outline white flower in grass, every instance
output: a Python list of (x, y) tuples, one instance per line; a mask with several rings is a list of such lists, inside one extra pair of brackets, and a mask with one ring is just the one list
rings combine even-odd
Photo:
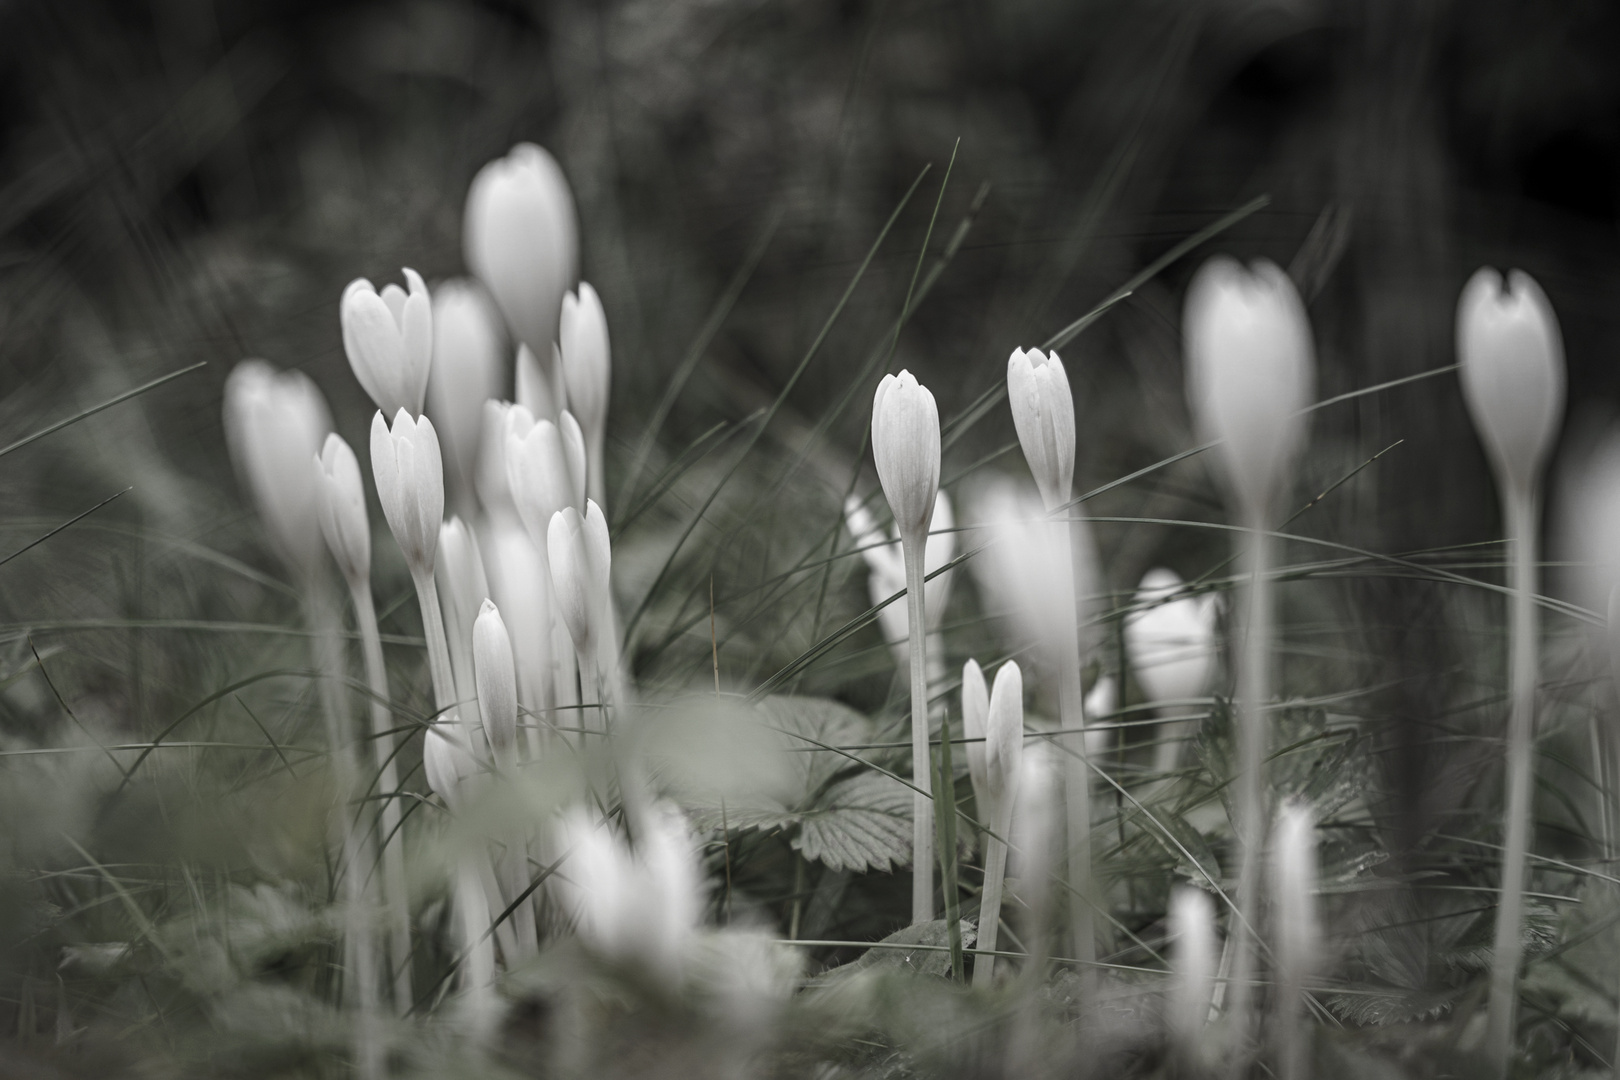
[(330, 413), (320, 392), (307, 376), (297, 371), (279, 372), (263, 360), (245, 360), (235, 367), (226, 382), (224, 398), (224, 424), (232, 459), (280, 556), (301, 573), (311, 573), (320, 563), (323, 545), (311, 459), (322, 452), (322, 444), (331, 427)]
[(1464, 288), (1457, 307), (1456, 332), (1462, 389), (1473, 422), (1502, 483), (1527, 493), (1539, 477), (1562, 419), (1566, 393), (1566, 372), (1559, 324), (1547, 296), (1531, 276), (1519, 270), (1510, 271), (1505, 285), (1498, 271), (1487, 267), (1476, 271)]
[(506, 351), (500, 317), (484, 289), (476, 281), (455, 278), (436, 287), (432, 299), (434, 343), (432, 367), (427, 389), (427, 409), (440, 435), (447, 473), (463, 512), (469, 511), (481, 439), (485, 402), (502, 397)]
[(1143, 575), (1134, 599), (1137, 610), (1126, 616), (1124, 628), (1125, 643), (1137, 678), (1152, 703), (1180, 702), (1204, 696), (1214, 671), (1216, 618), (1215, 595), (1172, 597), (1184, 586), (1181, 578), (1170, 569), (1156, 568)]
[(423, 279), (408, 267), (403, 272), (409, 286), (409, 293), (391, 282), (379, 293), (368, 279), (356, 279), (345, 288), (340, 305), (343, 345), (355, 376), (375, 404), (387, 415), (403, 409), (415, 416), (422, 412), (433, 356), (434, 334), (432, 305)]
[(544, 547), (552, 517), (566, 507), (583, 509), (585, 499), (586, 459), (583, 436), (572, 416), (565, 409), (556, 424), (548, 420), (535, 420), (523, 406), (514, 406), (507, 412), (506, 461), (509, 489), (520, 518), (537, 545)]
[(1008, 661), (998, 669), (992, 689), (987, 689), (986, 680), (977, 662), (971, 659), (963, 667), (962, 708), (969, 772), (982, 816), (988, 821), (988, 811), (1015, 792), (1022, 764), (1023, 738), (1023, 674), (1016, 662)]
[(467, 263), (492, 293), (514, 336), (538, 355), (546, 356), (556, 336), (562, 298), (577, 276), (578, 238), (574, 204), (567, 180), (555, 159), (542, 148), (528, 142), (515, 145), (506, 157), (487, 163), (473, 180), (468, 192), (463, 229), (464, 251)]
[(599, 295), (589, 283), (581, 282), (577, 292), (566, 293), (562, 302), (559, 336), (559, 360), (566, 390), (568, 407), (578, 420), (586, 435), (588, 446), (599, 449), (607, 418), (611, 377), (611, 354), (607, 322)]
[(563, 820), (558, 848), (567, 852), (558, 879), (558, 891), (565, 906), (575, 915), (579, 935), (592, 950), (613, 962), (646, 970), (675, 987), (682, 981), (701, 913), (701, 879), (694, 841), (681, 813), (670, 803), (657, 803), (649, 809), (633, 850), (607, 825), (598, 826), (585, 811), (576, 810)]
[[(887, 536), (879, 529), (860, 498), (852, 495), (845, 502), (845, 521), (855, 543), (868, 567), (868, 591), (874, 606), (906, 588), (904, 564), (897, 529)], [(955, 558), (957, 545), (954, 514), (949, 496), (942, 489), (937, 494), (924, 557), (924, 574), (932, 574)], [(902, 598), (879, 611), (879, 625), (900, 666), (904, 668), (909, 656), (909, 635), (907, 605)], [(927, 580), (924, 587), (927, 629), (931, 633), (939, 628), (949, 601), (955, 570), (948, 570)]]
[(348, 582), (353, 586), (370, 581), (371, 535), (360, 468), (353, 450), (343, 438), (334, 432), (327, 435), (320, 454), (314, 458), (315, 489), (320, 530), (331, 553)]
[[(1020, 643), (1035, 642), (1047, 653), (1056, 648), (1078, 617), (1083, 655), (1089, 655), (1098, 633), (1092, 619), (1098, 602), (1100, 569), (1088, 521), (1082, 517), (1048, 519), (1040, 498), (1006, 478), (1000, 478), (985, 490), (977, 506), (979, 522), (984, 526), (988, 547), (972, 561), (990, 614), (1009, 617), (1014, 638)], [(1068, 586), (1072, 575), (1079, 612), (1070, 606)], [(1065, 662), (1047, 654), (1046, 662)]]
[(1204, 1033), (1212, 1002), (1217, 966), (1217, 945), (1213, 906), (1209, 895), (1201, 889), (1185, 885), (1176, 887), (1172, 894), (1169, 915), (1169, 936), (1171, 944), (1171, 984), (1166, 1018), (1172, 1043), (1185, 1062), (1200, 1062), (1204, 1047)]
[(548, 553), (556, 607), (579, 653), (584, 656), (595, 657), (601, 634), (607, 627), (605, 619), (611, 568), (611, 547), (605, 518), (595, 501), (587, 501), (587, 513), (583, 516), (571, 506), (552, 516), (548, 531)]
[(516, 675), (511, 641), (500, 612), (490, 600), (484, 599), (473, 629), (473, 651), (477, 697), (486, 735), (498, 765), (509, 767), (515, 762), (518, 712)]
[(1188, 401), (1202, 439), (1220, 442), (1214, 452), (1222, 466), (1220, 471), (1250, 514), (1264, 513), (1281, 491), (1290, 464), (1303, 446), (1306, 422), (1303, 412), (1314, 394), (1314, 351), (1308, 319), (1298, 292), (1286, 273), (1269, 260), (1257, 260), (1247, 268), (1230, 257), (1218, 256), (1207, 260), (1194, 276), (1186, 298), (1183, 332), (1186, 352)]
[(1075, 459), (1076, 433), (1074, 403), (1063, 365), (1056, 352), (1044, 353), (1037, 349), (1013, 351), (1009, 359), (1007, 377), (1009, 400), (1020, 444), (1048, 512), (1071, 499)]
[(923, 544), (928, 532), (939, 485), (941, 441), (937, 408), (932, 394), (904, 369), (898, 376), (886, 374), (875, 393), (872, 426), (873, 455), (882, 488), (892, 510), (899, 535), (907, 545)]
[(444, 507), (443, 467), (436, 432), (427, 416), (415, 421), (403, 407), (396, 414), (391, 430), (380, 410), (373, 418), (370, 440), (373, 473), (383, 511), (389, 525), (413, 573), (432, 573)]
[(453, 810), (461, 807), (471, 781), (481, 771), (465, 729), (458, 715), (452, 714), (434, 721), (429, 726), (424, 738), (423, 751), (424, 774), (431, 789)]
[(458, 516), (453, 516), (440, 525), (438, 546), (434, 562), (434, 579), (443, 619), (457, 698), (466, 712), (465, 721), (473, 726), (482, 722), (476, 702), (473, 650), (473, 631), (481, 606), (491, 595), (478, 542), (471, 528)]
[(1279, 811), (1272, 839), (1270, 878), (1273, 919), (1273, 943), (1280, 982), (1298, 988), (1313, 969), (1319, 956), (1319, 929), (1316, 908), (1318, 872), (1314, 816), (1308, 807), (1296, 801), (1288, 801)]

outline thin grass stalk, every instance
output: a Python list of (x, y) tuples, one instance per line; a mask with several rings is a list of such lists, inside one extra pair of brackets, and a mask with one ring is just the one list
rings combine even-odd
[(1495, 1076), (1507, 1076), (1514, 1038), (1518, 972), (1523, 956), (1522, 924), (1532, 812), (1534, 698), (1537, 676), (1535, 595), (1538, 589), (1536, 567), (1536, 498), (1531, 492), (1507, 490), (1506, 527), (1512, 553), (1510, 665), (1511, 708), (1507, 736), (1507, 806), (1504, 818), (1505, 837), (1500, 897), (1495, 929), (1487, 1030), (1487, 1051)]
[(903, 541), (902, 548), (906, 574), (910, 648), (910, 676), (913, 776), (913, 783), (920, 790), (914, 794), (914, 823), (912, 923), (920, 923), (933, 919), (933, 813), (927, 680), (924, 552), (921, 545)]
[(448, 715), (448, 711), (454, 707), (457, 701), (454, 678), (446, 633), (432, 570), (428, 568), (421, 571), (413, 570), (412, 577), (421, 611), (436, 708), (442, 714)]
[(953, 979), (965, 983), (966, 977), (960, 922), (960, 900), (958, 883), (955, 783), (948, 718), (941, 726), (941, 741), (937, 814), (939, 854), (944, 913)]
[(1085, 738), (1085, 716), (1078, 600), (1074, 560), (1076, 556), (1072, 523), (1065, 517), (1053, 524), (1062, 531), (1063, 584), (1059, 586), (1067, 591), (1061, 650), (1058, 656), (1060, 725), (1066, 733), (1067, 748), (1063, 756), (1069, 896), (1068, 910), (1072, 955), (1081, 962), (1082, 986), (1089, 987), (1095, 979), (1096, 937), (1093, 897), (1091, 777)]
[(1229, 923), (1228, 941), (1231, 952), (1228, 1013), (1234, 1046), (1233, 1075), (1242, 1075), (1248, 1059), (1257, 944), (1252, 933), (1257, 906), (1264, 833), (1264, 764), (1267, 746), (1265, 710), (1271, 691), (1272, 596), (1269, 577), (1270, 541), (1260, 515), (1253, 515), (1248, 523), (1249, 541), (1246, 570), (1249, 580), (1245, 618), (1241, 628), (1237, 728), (1237, 831), (1240, 843), (1240, 867), (1235, 900), (1237, 917)]
[(1008, 849), (1006, 839), (1010, 834), (1013, 800), (1004, 794), (991, 815), (991, 834), (988, 839), (984, 867), (985, 880), (981, 897), (977, 942), (978, 954), (975, 959), (973, 981), (975, 987), (989, 987), (993, 982), (996, 958), (994, 954), (997, 946)]
[(385, 665), (373, 596), (368, 582), (360, 581), (351, 589), (361, 640), (366, 677), (371, 694), (372, 737), (378, 772), (378, 791), (380, 799), (379, 832), (383, 878), (383, 905), (389, 930), (389, 956), (396, 1010), (402, 1014), (415, 1003), (412, 988), (412, 944), (408, 891), (406, 883), (399, 789)]

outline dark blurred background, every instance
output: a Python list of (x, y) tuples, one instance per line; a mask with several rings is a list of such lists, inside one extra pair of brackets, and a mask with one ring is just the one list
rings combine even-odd
[[(669, 377), (759, 243), (769, 241), (662, 434), (668, 448), (770, 399), (815, 339), (880, 229), (925, 165), (932, 166), (768, 438), (787, 438), (828, 414), (902, 307), (952, 149), (961, 140), (930, 247), (935, 254), (970, 216), (968, 237), (899, 340), (897, 359), (932, 386), (948, 419), (1002, 378), (1009, 349), (1044, 341), (1181, 238), (1263, 193), (1271, 204), (1141, 289), (1064, 350), (1082, 417), (1078, 484), (1089, 488), (1188, 447), (1177, 329), (1182, 285), (1207, 250), (1268, 257), (1291, 269), (1312, 306), (1324, 397), (1450, 364), (1452, 305), (1464, 279), (1480, 263), (1525, 267), (1545, 284), (1567, 335), (1572, 412), (1620, 394), (1613, 362), (1620, 263), (1620, 6), (1601, 0), (1266, 2), (1235, 0), (653, 0), (592, 3), (8, 0), (0, 5), (0, 415), (8, 438), (198, 359), (208, 368), (0, 463), (0, 500), (21, 512), (67, 514), (132, 483), (120, 513), (211, 544), (246, 530), (219, 434), (219, 386), (240, 356), (306, 369), (330, 396), (340, 429), (358, 444), (370, 411), (341, 354), (336, 301), (349, 278), (394, 279), (405, 264), (433, 279), (463, 272), (459, 217), (471, 175), (519, 139), (547, 145), (571, 179), (581, 214), (584, 274), (603, 294), (615, 338), (610, 491)], [(1405, 441), (1302, 521), (1299, 530), (1367, 548), (1406, 552), (1496, 538), (1494, 495), (1450, 374), (1319, 412), (1304, 486), (1319, 489), (1398, 440)], [(1460, 692), (1447, 680), (1472, 645), (1433, 583), (1372, 577), (1344, 583), (1336, 597), (1392, 734), (1391, 787), (1410, 843), (1451, 798), (1419, 734)], [(1214, 541), (1202, 533), (1127, 526), (1100, 529), (1110, 587), (1127, 590), (1155, 562), (1198, 574)], [(1214, 518), (1221, 513), (1199, 463), (1190, 462), (1095, 502), (1097, 514)], [(868, 415), (869, 389), (859, 388), (816, 453), (854, 462)], [(947, 476), (1010, 438), (1003, 406), (950, 450)]]

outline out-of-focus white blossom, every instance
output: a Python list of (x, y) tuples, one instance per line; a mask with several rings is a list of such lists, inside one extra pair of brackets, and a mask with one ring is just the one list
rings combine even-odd
[(477, 698), (486, 736), (498, 766), (510, 768), (515, 763), (518, 711), (516, 676), (511, 641), (500, 612), (492, 602), (484, 599), (473, 629), (473, 652)]
[(404, 409), (413, 416), (421, 414), (434, 354), (433, 306), (421, 276), (407, 267), (403, 272), (409, 286), (409, 293), (391, 282), (379, 293), (368, 279), (356, 279), (346, 287), (339, 306), (344, 347), (352, 369), (362, 387), (385, 416)]
[[(855, 543), (868, 567), (868, 592), (874, 606), (906, 588), (904, 561), (897, 528), (885, 537), (859, 497), (851, 495), (845, 502), (845, 522)], [(934, 512), (925, 546), (924, 572), (931, 575), (956, 557), (957, 545), (954, 514), (948, 495), (942, 490), (937, 493)], [(902, 598), (879, 611), (879, 625), (896, 658), (897, 665), (903, 669), (909, 661), (909, 629), (906, 603)], [(947, 570), (926, 581), (924, 587), (926, 625), (930, 633), (937, 631), (949, 602), (955, 570)]]
[(475, 727), (482, 722), (476, 695), (473, 655), (473, 629), (482, 605), (491, 596), (479, 546), (471, 528), (460, 517), (451, 517), (441, 525), (434, 571), (435, 585), (443, 617), (458, 701), (468, 724)]
[(553, 515), (548, 532), (548, 553), (556, 608), (580, 655), (594, 660), (603, 635), (608, 629), (607, 610), (611, 565), (611, 547), (605, 518), (595, 502), (587, 499), (587, 511), (583, 516), (571, 506)]
[(362, 479), (357, 459), (350, 445), (334, 432), (328, 434), (319, 456), (314, 459), (315, 491), (321, 532), (333, 557), (352, 588), (369, 583), (371, 538)]
[(1205, 1026), (1211, 1007), (1216, 977), (1217, 947), (1213, 906), (1208, 894), (1200, 889), (1185, 885), (1176, 887), (1172, 894), (1169, 915), (1169, 934), (1171, 945), (1171, 980), (1166, 1019), (1172, 1043), (1183, 1061), (1195, 1066), (1203, 1060)]
[(469, 783), (481, 770), (466, 729), (456, 713), (431, 722), (424, 738), (423, 751), (424, 774), (431, 790), (453, 809), (460, 808), (468, 791)]
[(462, 513), (470, 513), (486, 402), (503, 396), (506, 350), (500, 316), (484, 289), (476, 281), (454, 278), (439, 285), (433, 293), (433, 361), (427, 391), (427, 412), (434, 420), (440, 438), (453, 505)]
[(581, 282), (577, 291), (568, 293), (562, 302), (558, 357), (566, 389), (568, 410), (576, 417), (583, 432), (589, 466), (588, 491), (600, 502), (603, 490), (603, 449), (611, 383), (611, 351), (606, 317), (599, 296), (589, 283)]
[(537, 547), (544, 548), (553, 516), (568, 506), (582, 511), (585, 501), (585, 448), (578, 427), (569, 413), (563, 412), (558, 423), (535, 419), (521, 406), (514, 406), (507, 413), (506, 460), (509, 488), (519, 516)]
[(1127, 650), (1139, 682), (1153, 705), (1184, 701), (1205, 695), (1214, 671), (1216, 619), (1215, 594), (1171, 598), (1184, 586), (1181, 578), (1168, 568), (1156, 568), (1145, 573), (1135, 595), (1136, 610), (1126, 616), (1124, 630)]
[(234, 368), (225, 385), (224, 418), (227, 440), (238, 475), (246, 486), (278, 553), (300, 574), (312, 573), (322, 557), (323, 543), (311, 459), (320, 454), (331, 425), (330, 413), (318, 389), (305, 374), (295, 371), (279, 372), (263, 360), (244, 360)]

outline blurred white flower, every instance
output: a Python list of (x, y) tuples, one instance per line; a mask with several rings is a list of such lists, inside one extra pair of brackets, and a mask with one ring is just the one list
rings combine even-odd
[(1009, 357), (1007, 379), (1009, 400), (1020, 444), (1040, 492), (1044, 505), (1049, 512), (1070, 500), (1075, 462), (1076, 430), (1074, 403), (1063, 365), (1056, 352), (1044, 353), (1037, 349), (1016, 349)]
[(434, 342), (431, 372), (427, 389), (427, 409), (440, 435), (452, 503), (461, 513), (470, 513), (486, 402), (502, 397), (506, 354), (500, 317), (485, 291), (475, 280), (453, 279), (437, 285), (432, 298)]
[(355, 279), (345, 288), (340, 305), (343, 344), (353, 372), (367, 394), (386, 415), (404, 409), (414, 416), (421, 414), (433, 357), (434, 334), (432, 305), (423, 279), (409, 267), (403, 270), (410, 293), (390, 282), (379, 295), (369, 279)]
[(341, 436), (334, 432), (328, 434), (320, 453), (314, 460), (314, 481), (320, 530), (332, 555), (351, 587), (369, 582), (371, 538), (362, 479), (357, 459), (351, 447)]
[(1288, 275), (1269, 260), (1257, 260), (1247, 268), (1229, 257), (1219, 256), (1207, 260), (1194, 276), (1186, 298), (1183, 331), (1186, 352), (1188, 401), (1202, 439), (1220, 442), (1215, 451), (1224, 476), (1250, 516), (1263, 514), (1282, 490), (1291, 463), (1303, 445), (1306, 422), (1303, 412), (1314, 394), (1314, 350), (1304, 305)]
[(904, 544), (922, 545), (928, 532), (939, 484), (941, 445), (937, 408), (932, 394), (905, 369), (897, 376), (886, 374), (875, 393), (871, 432), (874, 458), (880, 482), (894, 516), (895, 525)]
[(1216, 599), (1213, 593), (1169, 599), (1183, 587), (1182, 579), (1170, 569), (1158, 568), (1148, 571), (1140, 581), (1134, 600), (1136, 610), (1125, 617), (1124, 633), (1127, 650), (1138, 679), (1151, 704), (1157, 705), (1202, 697), (1208, 689), (1215, 663)]
[(1564, 412), (1566, 375), (1560, 327), (1547, 296), (1531, 276), (1519, 270), (1510, 271), (1505, 285), (1499, 272), (1488, 267), (1479, 269), (1463, 288), (1456, 311), (1456, 333), (1462, 389), (1473, 423), (1502, 482), (1521, 492), (1530, 492), (1543, 468)]
[(497, 765), (508, 768), (515, 764), (518, 708), (515, 669), (511, 641), (500, 612), (492, 602), (484, 599), (473, 629), (473, 651), (477, 697), (485, 733)]
[(473, 629), (482, 604), (491, 596), (479, 547), (472, 530), (459, 516), (453, 516), (441, 524), (434, 566), (435, 585), (443, 617), (453, 676), (456, 684), (456, 697), (466, 714), (464, 721), (475, 727), (482, 722), (476, 691), (473, 656)]
[(373, 418), (370, 441), (373, 473), (384, 515), (413, 573), (430, 575), (434, 565), (444, 507), (443, 468), (435, 428), (426, 416), (414, 421), (406, 409), (399, 408), (391, 430), (380, 411)]
[(1087, 755), (1094, 763), (1101, 760), (1108, 752), (1116, 734), (1116, 729), (1098, 724), (1098, 719), (1116, 710), (1118, 700), (1117, 685), (1114, 676), (1105, 674), (1098, 678), (1084, 698), (1084, 712), (1087, 722), (1084, 740)]
[(331, 427), (330, 413), (317, 387), (305, 374), (295, 371), (279, 372), (262, 360), (244, 360), (234, 368), (224, 387), (224, 424), (232, 459), (279, 554), (300, 574), (312, 573), (321, 561), (323, 543), (310, 460), (322, 452), (322, 444)]
[(466, 730), (456, 713), (431, 722), (424, 738), (423, 749), (424, 774), (430, 788), (453, 810), (460, 807), (467, 792), (469, 781), (481, 771)]
[(544, 548), (553, 515), (567, 507), (584, 509), (586, 464), (583, 439), (571, 415), (565, 409), (557, 424), (544, 419), (536, 421), (523, 406), (514, 406), (507, 412), (506, 461), (509, 490), (519, 516), (537, 547)]
[(669, 803), (657, 803), (648, 809), (633, 851), (608, 825), (598, 826), (585, 811), (576, 809), (562, 821), (559, 848), (568, 852), (557, 879), (560, 898), (576, 918), (579, 935), (597, 954), (620, 964), (645, 969), (675, 987), (682, 983), (701, 912), (701, 879), (694, 841), (679, 810)]
[(1273, 832), (1270, 869), (1277, 1018), (1279, 1074), (1284, 1080), (1307, 1080), (1308, 1072), (1310, 1026), (1301, 1015), (1306, 981), (1315, 969), (1320, 953), (1316, 898), (1318, 878), (1318, 863), (1314, 816), (1306, 805), (1291, 800), (1282, 806)]
[(1020, 886), (1018, 895), (1031, 910), (1032, 928), (1036, 934), (1045, 933), (1044, 919), (1049, 915), (1050, 881), (1056, 856), (1055, 843), (1060, 834), (1061, 788), (1059, 768), (1056, 753), (1047, 741), (1033, 742), (1022, 754), (1011, 828), (1014, 873)]
[[(1035, 643), (1041, 648), (1042, 662), (1054, 671), (1053, 665), (1070, 661), (1053, 653), (1078, 621), (1083, 658), (1089, 654), (1098, 636), (1093, 617), (1098, 600), (1100, 571), (1088, 520), (1080, 516), (1048, 520), (1042, 501), (1003, 476), (984, 489), (977, 503), (977, 518), (988, 545), (972, 562), (990, 615), (1009, 617), (1016, 644)], [(1071, 606), (1071, 595), (1079, 608)]]
[(468, 265), (490, 290), (515, 337), (539, 356), (547, 356), (556, 336), (562, 298), (576, 277), (578, 238), (574, 205), (569, 186), (555, 158), (533, 143), (519, 143), (504, 157), (486, 164), (475, 177), (468, 192), (463, 229), (464, 253)]
[(1175, 888), (1172, 894), (1169, 915), (1169, 937), (1171, 944), (1171, 981), (1166, 1020), (1172, 1042), (1183, 1061), (1195, 1067), (1203, 1060), (1205, 1026), (1211, 1008), (1216, 976), (1217, 948), (1213, 906), (1209, 895), (1201, 889), (1184, 885)]
[(589, 466), (589, 489), (595, 499), (601, 500), (603, 491), (602, 458), (611, 382), (611, 355), (607, 321), (599, 296), (589, 283), (581, 282), (577, 291), (565, 295), (562, 302), (559, 336), (559, 360), (566, 389), (568, 409), (577, 419), (583, 431)]
[(728, 927), (696, 937), (691, 964), (691, 981), (712, 1010), (715, 1019), (746, 1041), (760, 1040), (781, 1008), (790, 1000), (803, 970), (804, 950), (785, 945), (774, 934), (761, 930)]
[(611, 547), (605, 518), (596, 502), (588, 500), (584, 517), (573, 507), (566, 507), (552, 517), (548, 531), (548, 549), (551, 577), (557, 610), (582, 658), (597, 659), (597, 648), (607, 627), (606, 612), (611, 566)]
[(977, 662), (970, 658), (963, 670), (962, 705), (965, 737), (970, 740), (966, 745), (970, 775), (982, 815), (997, 806), (1015, 789), (1021, 767), (1023, 744), (1023, 683), (1021, 670), (1016, 662), (1007, 661), (998, 669), (992, 689), (987, 691), (985, 678)]
[[(897, 528), (885, 537), (859, 497), (852, 495), (845, 502), (845, 522), (855, 543), (868, 567), (868, 592), (874, 606), (906, 588), (904, 561)], [(924, 574), (932, 574), (955, 558), (957, 545), (954, 514), (949, 496), (941, 489), (937, 494), (924, 556)], [(879, 625), (895, 656), (897, 665), (903, 669), (909, 662), (909, 628), (906, 602), (902, 598), (879, 611)], [(930, 633), (937, 631), (949, 601), (955, 570), (948, 570), (926, 581), (924, 587), (926, 628)]]

